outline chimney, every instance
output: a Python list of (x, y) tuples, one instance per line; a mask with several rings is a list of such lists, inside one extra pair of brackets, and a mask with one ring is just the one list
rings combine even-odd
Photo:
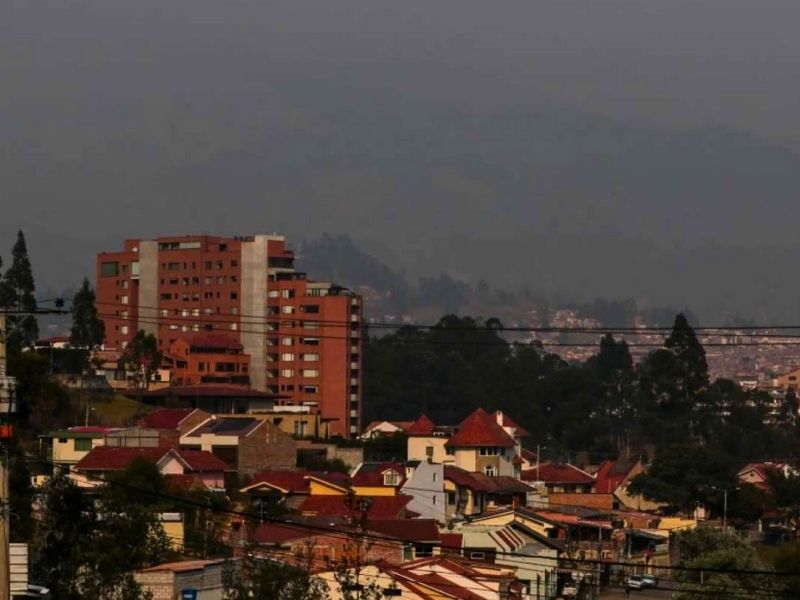
[(501, 410), (498, 410), (495, 412), (497, 424), (501, 426), (502, 428), (503, 424), (503, 414)]

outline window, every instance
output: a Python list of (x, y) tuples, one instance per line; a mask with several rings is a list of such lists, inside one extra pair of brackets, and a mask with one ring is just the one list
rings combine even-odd
[(272, 290), (268, 291), (267, 296), (269, 298), (277, 298), (281, 295), (280, 294), (279, 290)]
[(178, 325), (176, 324), (170, 324), (169, 327), (170, 330), (178, 330)]
[(121, 304), (126, 305), (128, 304), (128, 296), (126, 295), (122, 296), (121, 295), (120, 300)]
[(313, 353), (303, 353), (305, 354), (301, 354), (301, 359), (308, 362), (315, 362), (319, 361), (319, 354)]
[(303, 328), (306, 329), (311, 330), (315, 330), (319, 328), (319, 323), (315, 321), (306, 321), (304, 322), (303, 323)]
[(101, 277), (116, 277), (119, 273), (119, 262), (103, 262), (101, 265)]
[(484, 467), (484, 474), (490, 477), (494, 477), (497, 475), (496, 468), (492, 465), (488, 465)]
[(294, 371), (291, 369), (281, 369), (280, 373), (282, 377), (290, 378), (294, 376)]
[(447, 494), (447, 503), (450, 505), (454, 505), (456, 502), (456, 493), (453, 491), (448, 491)]
[(282, 353), (279, 360), (289, 362), (294, 361), (295, 357), (296, 356), (292, 353)]
[(128, 334), (128, 326), (126, 325), (124, 325), (120, 327), (120, 333), (124, 335)]
[(234, 291), (231, 291), (230, 294), (230, 299), (232, 299), (233, 300), (238, 299), (238, 293)]
[(319, 346), (320, 342), (319, 338), (309, 337), (305, 337), (303, 338), (302, 339), (302, 343), (308, 345), (315, 346)]
[(302, 387), (303, 392), (309, 394), (314, 394), (318, 393), (319, 389), (319, 386), (313, 385), (306, 385)]
[(216, 283), (221, 285), (226, 283), (226, 277), (222, 276), (218, 276), (216, 280)]
[(316, 314), (320, 312), (320, 308), (319, 305), (304, 305), (301, 307), (301, 311), (310, 314)]
[(236, 260), (231, 260), (230, 263), (231, 267), (238, 267), (238, 261)]
[(169, 313), (168, 309), (161, 309), (160, 311), (160, 315), (163, 317), (167, 317)]
[(502, 449), (495, 447), (480, 447), (479, 452), (480, 456), (496, 456), (502, 454)]
[(295, 310), (293, 306), (288, 305), (286, 306), (282, 306), (281, 309), (281, 313), (286, 314), (293, 314)]
[(191, 311), (191, 315), (194, 317), (199, 317), (200, 315), (200, 309), (198, 308), (193, 308)]
[(469, 557), (472, 560), (484, 560), (485, 556), (485, 552), (475, 551), (471, 551)]
[(234, 322), (230, 324), (230, 328), (233, 332), (234, 331), (238, 330), (238, 324)]
[(314, 378), (318, 377), (319, 375), (319, 371), (315, 369), (303, 369), (301, 372), (303, 377)]
[(294, 297), (294, 290), (289, 289), (285, 289), (280, 291), (280, 295), (282, 298), (289, 299)]
[(426, 456), (429, 457), (433, 457), (434, 453), (434, 447), (432, 446), (427, 446), (426, 449)]
[(139, 266), (139, 261), (132, 261), (131, 264), (131, 276), (134, 277), (138, 277), (140, 273)]
[(399, 484), (400, 480), (399, 474), (395, 470), (390, 470), (383, 473), (383, 484), (386, 486), (396, 486)]
[(171, 262), (167, 264), (167, 270), (176, 271), (181, 269), (181, 263), (177, 262)]
[(75, 438), (74, 441), (74, 451), (90, 451), (92, 448), (92, 438)]
[(182, 309), (181, 312), (181, 316), (184, 317), (188, 317), (189, 315), (189, 309)]
[(307, 431), (308, 423), (304, 421), (294, 421), (294, 435), (299, 436), (307, 436)]
[(293, 346), (294, 342), (293, 338), (289, 337), (283, 337), (285, 338), (281, 338), (281, 345), (286, 346)]

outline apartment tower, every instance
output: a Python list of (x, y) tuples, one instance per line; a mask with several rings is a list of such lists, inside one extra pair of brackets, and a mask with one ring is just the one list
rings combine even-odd
[(106, 325), (105, 347), (123, 349), (140, 329), (155, 335), (163, 352), (179, 340), (206, 335), (224, 335), (238, 341), (249, 358), (248, 376), (251, 388), (288, 396), (292, 404), (316, 403), (324, 417), (335, 418), (330, 431), (347, 437), (360, 433), (361, 399), (361, 341), (362, 301), (359, 295), (337, 285), (312, 281), (294, 268), (294, 255), (280, 235), (260, 235), (229, 238), (204, 235), (125, 240), (121, 252), (103, 252), (97, 255), (97, 288), (98, 310)]

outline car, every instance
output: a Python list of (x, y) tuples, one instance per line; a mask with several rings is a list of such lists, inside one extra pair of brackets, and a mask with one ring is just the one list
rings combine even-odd
[(656, 588), (658, 585), (658, 579), (655, 575), (649, 574), (642, 574), (641, 577), (644, 587), (649, 587)]
[(639, 590), (644, 588), (645, 586), (643, 579), (641, 575), (632, 575), (627, 578), (625, 583), (627, 588)]
[(573, 582), (568, 582), (564, 584), (562, 590), (562, 594), (561, 594), (563, 598), (576, 598), (578, 590), (576, 584)]

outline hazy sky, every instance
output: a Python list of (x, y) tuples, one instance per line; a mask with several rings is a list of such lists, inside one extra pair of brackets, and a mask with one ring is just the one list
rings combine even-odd
[(798, 73), (800, 2), (784, 0), (480, 1), (272, 0), (226, 1), (6, 0), (0, 25), (0, 193), (0, 253), (6, 261), (16, 228), (25, 229), (41, 285), (65, 286), (92, 272), (94, 252), (117, 247), (119, 238), (186, 232), (248, 233), (277, 230), (297, 239), (326, 232), (349, 234), (370, 251), (411, 274), (445, 271), (472, 281), (484, 276), (502, 286), (525, 282), (540, 289), (587, 295), (637, 296), (655, 303), (690, 304), (705, 315), (741, 310), (762, 318), (800, 318), (795, 279), (797, 225), (800, 221), (800, 81)]

